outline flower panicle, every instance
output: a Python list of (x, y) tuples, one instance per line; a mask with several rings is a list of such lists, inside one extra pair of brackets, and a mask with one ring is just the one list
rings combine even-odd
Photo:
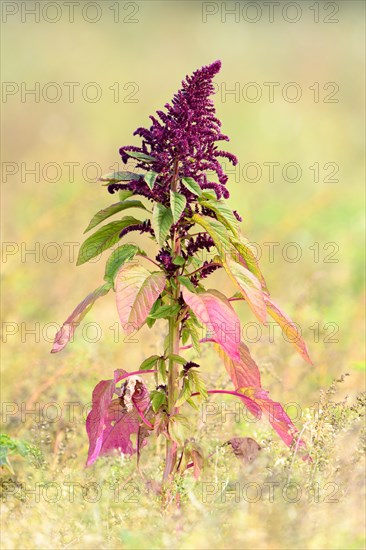
[[(144, 159), (137, 160), (137, 168), (152, 170), (159, 174), (152, 190), (143, 179), (123, 184), (111, 184), (108, 189), (112, 193), (119, 189), (129, 189), (135, 193), (166, 205), (169, 204), (169, 192), (172, 167), (178, 163), (178, 178), (191, 177), (204, 189), (213, 189), (218, 198), (227, 198), (229, 193), (225, 186), (228, 179), (219, 162), (219, 157), (224, 158), (234, 165), (237, 163), (237, 158), (232, 154), (218, 148), (217, 142), (230, 140), (221, 131), (221, 122), (215, 115), (215, 108), (211, 96), (216, 91), (212, 80), (220, 70), (222, 62), (218, 60), (209, 65), (204, 66), (185, 78), (180, 89), (174, 96), (171, 103), (165, 103), (165, 110), (158, 110), (155, 115), (150, 116), (151, 124), (150, 128), (139, 127), (133, 134), (141, 138), (142, 142), (140, 147), (130, 145), (121, 147), (120, 152), (123, 162), (128, 163), (130, 151), (141, 153), (154, 157), (154, 162), (148, 162)], [(182, 186), (180, 192), (186, 196), (188, 202), (193, 201), (195, 197), (190, 191)], [(206, 171), (214, 173), (219, 181), (215, 182), (208, 181)]]

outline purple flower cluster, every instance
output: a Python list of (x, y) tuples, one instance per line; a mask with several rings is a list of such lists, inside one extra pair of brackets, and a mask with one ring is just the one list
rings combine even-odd
[(215, 264), (213, 260), (209, 261), (205, 261), (203, 264), (203, 268), (196, 274), (191, 277), (191, 282), (196, 286), (198, 285), (199, 281), (206, 278), (212, 273), (216, 270), (222, 267), (216, 263)]
[(215, 246), (212, 238), (208, 235), (204, 233), (200, 233), (196, 238), (190, 238), (187, 245), (187, 255), (192, 256), (199, 250), (205, 250), (209, 251), (211, 247)]
[(178, 269), (177, 265), (173, 264), (171, 255), (169, 251), (165, 249), (161, 249), (156, 257), (156, 261), (160, 263), (162, 268), (170, 275), (171, 275)]
[(128, 226), (122, 230), (120, 234), (119, 233), (119, 238), (121, 238), (130, 232), (135, 231), (140, 231), (140, 234), (146, 233), (150, 233), (153, 237), (154, 236), (154, 232), (151, 225), (151, 221), (150, 220), (146, 220), (142, 222), (141, 223)]
[[(128, 162), (130, 152), (137, 152), (154, 157), (154, 163), (139, 159), (136, 166), (146, 171), (152, 170), (159, 174), (151, 191), (143, 180), (120, 184), (111, 184), (109, 188), (110, 193), (122, 188), (132, 190), (135, 194), (139, 194), (166, 205), (169, 205), (169, 191), (172, 181), (172, 175), (175, 169), (177, 179), (184, 177), (191, 177), (204, 189), (214, 189), (218, 198), (227, 198), (229, 194), (225, 186), (229, 178), (223, 171), (218, 159), (222, 156), (235, 165), (238, 161), (235, 156), (218, 148), (216, 143), (220, 141), (228, 141), (228, 137), (220, 132), (221, 123), (215, 116), (214, 104), (210, 97), (214, 92), (213, 79), (222, 66), (219, 60), (196, 71), (182, 82), (182, 87), (174, 97), (171, 104), (167, 103), (165, 107), (166, 111), (158, 110), (156, 116), (151, 116), (152, 124), (150, 128), (138, 128), (134, 134), (142, 138), (142, 147), (126, 146), (120, 148), (120, 153), (124, 163)], [(188, 203), (195, 200), (195, 196), (182, 185), (179, 191), (186, 196)], [(209, 181), (206, 171), (215, 173), (218, 181)]]

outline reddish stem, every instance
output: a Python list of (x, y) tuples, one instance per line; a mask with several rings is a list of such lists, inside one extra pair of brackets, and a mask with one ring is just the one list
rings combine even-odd
[[(202, 343), (211, 342), (215, 343), (215, 340), (208, 338), (206, 339), (202, 339), (198, 342)], [(190, 349), (194, 346), (191, 344), (190, 345), (182, 346), (181, 345), (180, 350)]]
[(143, 413), (140, 409), (136, 403), (134, 399), (132, 399), (133, 404), (137, 412), (141, 418), (144, 423), (151, 429), (155, 428), (154, 427), (146, 418)]

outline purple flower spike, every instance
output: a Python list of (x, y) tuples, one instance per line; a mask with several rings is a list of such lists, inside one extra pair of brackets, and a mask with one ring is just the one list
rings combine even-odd
[[(130, 190), (165, 205), (169, 205), (169, 190), (173, 166), (178, 165), (178, 177), (192, 177), (203, 189), (214, 189), (218, 198), (230, 196), (225, 186), (228, 178), (223, 171), (218, 159), (223, 157), (233, 164), (237, 164), (237, 157), (218, 148), (216, 142), (230, 140), (227, 136), (221, 133), (221, 122), (216, 118), (214, 105), (210, 97), (214, 92), (213, 78), (220, 70), (222, 63), (218, 60), (196, 71), (182, 82), (182, 87), (174, 96), (172, 102), (165, 105), (165, 111), (161, 110), (157, 111), (157, 116), (150, 116), (152, 123), (149, 129), (141, 127), (133, 133), (142, 139), (141, 147), (125, 146), (119, 149), (124, 164), (129, 160), (129, 152), (140, 153), (151, 156), (155, 159), (152, 163), (142, 158), (138, 160), (137, 167), (146, 170), (152, 170), (159, 174), (152, 190), (142, 181), (135, 181), (124, 184), (114, 184), (109, 187), (110, 193), (122, 188)], [(179, 191), (186, 196), (188, 202), (194, 200), (194, 196), (189, 190), (182, 186)], [(217, 182), (207, 182), (206, 170), (216, 174)]]

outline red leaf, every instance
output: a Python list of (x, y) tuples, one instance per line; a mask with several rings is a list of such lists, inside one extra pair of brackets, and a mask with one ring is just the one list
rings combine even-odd
[(207, 326), (209, 330), (214, 330), (213, 335), (210, 335), (210, 339), (218, 343), (225, 352), (234, 360), (240, 361), (239, 347), (240, 341), (240, 321), (236, 313), (225, 296), (216, 290), (211, 290), (198, 294), (192, 293), (186, 288), (182, 286), (182, 294), (184, 300), (201, 322)]
[[(137, 434), (141, 421), (140, 417), (134, 405), (134, 401), (139, 409), (144, 412), (148, 406), (150, 401), (148, 389), (139, 376), (129, 376), (120, 389), (115, 385), (126, 376), (126, 372), (120, 369), (115, 371), (113, 380), (104, 380), (98, 383), (93, 392), (92, 403), (92, 408), (86, 420), (86, 428), (90, 443), (86, 465), (91, 466), (99, 456), (107, 454), (116, 449), (122, 453), (133, 455), (136, 451), (129, 437), (133, 434)], [(115, 393), (118, 397), (113, 399)]]

